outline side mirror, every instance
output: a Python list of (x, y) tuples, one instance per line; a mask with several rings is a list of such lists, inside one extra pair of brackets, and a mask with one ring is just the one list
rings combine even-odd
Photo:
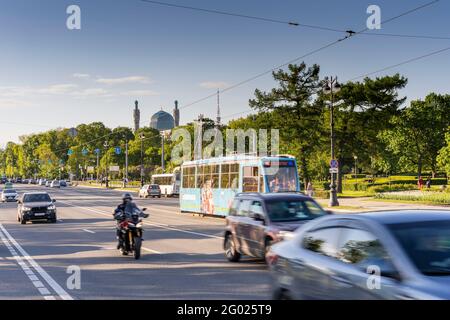
[(147, 209), (148, 208), (143, 208), (142, 211), (146, 211)]
[(260, 221), (265, 222), (265, 218), (262, 214), (258, 213), (251, 213), (251, 217), (256, 221)]
[(57, 201), (54, 199), (52, 199), (52, 202), (55, 203)]

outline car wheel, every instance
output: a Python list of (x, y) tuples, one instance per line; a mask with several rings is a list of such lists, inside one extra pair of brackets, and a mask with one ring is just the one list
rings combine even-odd
[(240, 260), (241, 254), (237, 251), (236, 246), (232, 237), (231, 234), (227, 234), (225, 240), (225, 254), (229, 262), (237, 262)]
[(268, 238), (265, 240), (264, 257), (264, 261), (267, 254), (270, 250), (273, 244), (273, 239)]
[(292, 299), (288, 293), (287, 290), (279, 289), (278, 289), (274, 291), (272, 297), (273, 300), (292, 300)]
[(20, 222), (23, 226), (24, 225), (26, 224), (26, 220), (22, 217)]

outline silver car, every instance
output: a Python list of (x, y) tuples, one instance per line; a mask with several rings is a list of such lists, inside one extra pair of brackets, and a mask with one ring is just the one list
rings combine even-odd
[(0, 197), (2, 202), (17, 202), (19, 196), (18, 195), (17, 191), (13, 189), (4, 189), (2, 193), (1, 192), (1, 197)]
[(364, 299), (419, 299), (423, 300), (438, 299), (450, 299), (450, 211), (425, 210), (378, 212), (352, 215), (332, 215), (314, 220), (298, 230), (292, 240), (274, 245), (266, 257), (273, 281), (273, 299), (343, 299), (347, 300)]

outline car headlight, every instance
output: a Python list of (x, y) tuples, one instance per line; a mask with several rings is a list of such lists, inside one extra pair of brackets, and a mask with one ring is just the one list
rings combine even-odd
[(280, 231), (278, 234), (281, 240), (289, 240), (293, 238), (294, 233), (289, 231)]
[(24, 207), (23, 206), (22, 211), (31, 211), (31, 208), (29, 207)]
[(49, 207), (48, 205), (48, 210), (55, 210), (56, 208), (56, 206), (54, 205), (50, 205)]

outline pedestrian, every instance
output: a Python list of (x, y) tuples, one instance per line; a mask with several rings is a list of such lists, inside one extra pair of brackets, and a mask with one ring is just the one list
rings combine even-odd
[(307, 185), (307, 189), (306, 191), (308, 192), (306, 192), (309, 197), (313, 197), (314, 193), (314, 189), (312, 184), (310, 180)]
[(423, 187), (424, 183), (423, 179), (420, 175), (419, 177), (418, 182), (418, 189), (421, 191)]
[(432, 181), (430, 177), (428, 177), (426, 183), (427, 190), (428, 189), (432, 188), (431, 187)]

